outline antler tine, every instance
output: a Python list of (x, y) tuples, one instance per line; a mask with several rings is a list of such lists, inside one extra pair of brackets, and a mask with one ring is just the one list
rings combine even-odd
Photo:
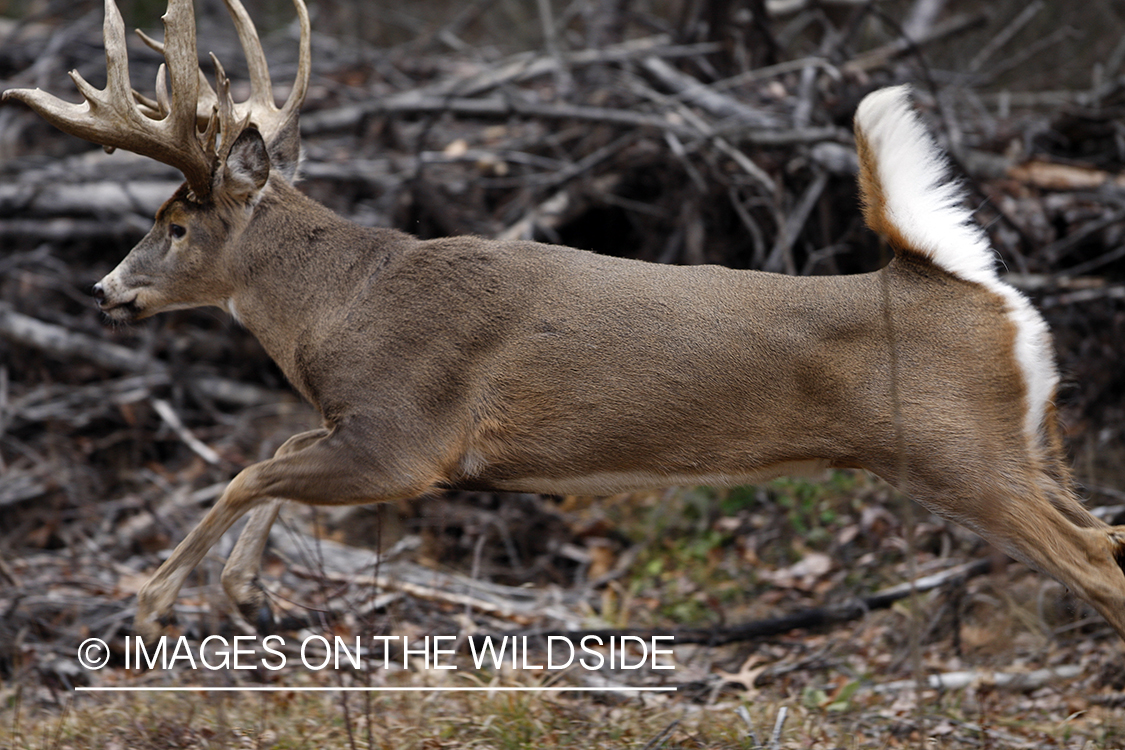
[(311, 28), (307, 8), (303, 0), (294, 0), (301, 29), (298, 68), (298, 74), (286, 103), (280, 110), (273, 99), (272, 84), (267, 62), (257, 30), (240, 0), (224, 0), (236, 28), (247, 62), (251, 83), (250, 99), (238, 106), (259, 129), (268, 144), (297, 115), (306, 94), (311, 70), (311, 57), (310, 46)]
[[(268, 143), (298, 113), (306, 95), (311, 71), (311, 26), (307, 8), (303, 0), (294, 0), (300, 27), (298, 73), (286, 103), (279, 110), (274, 100), (268, 64), (256, 27), (240, 0), (223, 0), (232, 19), (247, 61), (251, 87), (250, 97), (244, 102), (235, 104), (236, 111), (244, 118), (249, 116)], [(223, 95), (213, 90), (201, 70), (197, 111), (199, 127), (207, 127), (215, 108), (222, 105)], [(138, 29), (137, 33), (145, 44), (161, 54), (165, 54), (165, 44), (150, 37)], [(153, 112), (160, 112), (159, 108), (153, 108), (148, 100), (141, 97), (142, 105)]]
[(104, 40), (106, 49), (107, 85), (103, 91), (91, 85), (74, 70), (70, 74), (85, 101), (75, 106), (39, 89), (16, 89), (3, 92), (3, 99), (13, 98), (24, 102), (59, 129), (102, 145), (108, 150), (123, 148), (179, 168), (186, 178), (192, 196), (200, 200), (210, 195), (214, 165), (225, 155), (240, 132), (253, 121), (269, 144), (278, 134), (293, 126), (307, 90), (311, 68), (309, 16), (303, 0), (294, 0), (301, 27), (299, 71), (288, 100), (280, 110), (273, 101), (268, 67), (259, 37), (240, 0), (224, 0), (234, 21), (248, 63), (252, 85), (250, 99), (236, 106), (231, 99), (227, 77), (216, 60), (219, 92), (212, 88), (199, 68), (193, 0), (170, 0), (164, 19), (165, 38), (162, 44), (141, 33), (142, 41), (162, 53), (166, 61), (158, 75), (156, 101), (147, 98), (131, 89), (123, 18), (114, 0), (105, 0)]
[(165, 32), (164, 54), (169, 82), (173, 93), (167, 120), (177, 136), (196, 141), (196, 113), (199, 96), (199, 85), (200, 75), (197, 48), (194, 9), (192, 0), (170, 0), (167, 11), (163, 17)]
[(297, 116), (306, 96), (311, 75), (311, 24), (307, 8), (303, 0), (294, 0), (300, 26), (300, 34), (298, 68), (298, 72), (289, 96), (281, 111), (283, 122)]
[[(250, 122), (249, 112), (239, 120), (237, 116), (236, 107), (230, 94), (230, 82), (221, 63), (215, 55), (211, 52), (211, 58), (215, 67), (216, 75), (218, 105), (216, 114), (218, 118), (218, 133), (221, 134), (222, 141), (218, 149), (218, 157), (220, 161), (225, 161), (230, 154), (231, 148), (238, 137)], [(215, 121), (213, 116), (212, 122), (207, 131), (210, 137), (215, 130)]]
[(131, 100), (131, 90), (124, 24), (120, 11), (114, 2), (107, 0), (104, 13), (103, 32), (107, 73), (107, 83), (105, 91), (110, 102), (117, 103)]
[[(197, 108), (197, 127), (205, 129), (218, 102), (217, 96), (202, 70), (197, 67), (199, 82)], [(145, 114), (153, 119), (161, 119), (168, 114), (168, 107), (163, 107), (159, 104), (162, 90), (167, 92), (162, 73), (158, 73), (156, 88), (158, 99), (154, 102), (135, 90), (133, 94)], [(154, 39), (139, 28), (134, 31), (145, 45), (163, 56), (165, 52), (165, 46), (163, 42)], [(161, 70), (165, 69), (162, 64)]]
[(275, 108), (272, 93), (272, 84), (267, 62), (259, 36), (251, 19), (240, 0), (223, 0), (231, 16), (246, 58), (251, 85), (251, 92), (247, 103), (255, 110), (263, 107)]
[(81, 104), (71, 104), (39, 89), (17, 89), (5, 91), (2, 98), (22, 100), (49, 122), (65, 132), (99, 144), (108, 149), (123, 148), (175, 167), (183, 173), (193, 194), (201, 198), (209, 193), (215, 155), (204, 150), (196, 131), (196, 110), (199, 88), (198, 62), (196, 57), (194, 13), (191, 0), (171, 0), (165, 19), (166, 33), (165, 56), (172, 85), (172, 95), (166, 115), (161, 120), (147, 116), (138, 105), (131, 90), (123, 20), (114, 0), (105, 0), (105, 18), (103, 29), (106, 50), (107, 84), (104, 90), (95, 88), (74, 70), (70, 74), (85, 101)]

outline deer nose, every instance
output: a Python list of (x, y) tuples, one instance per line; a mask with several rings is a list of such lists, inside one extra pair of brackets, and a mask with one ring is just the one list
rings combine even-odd
[(98, 305), (101, 306), (104, 304), (106, 296), (104, 286), (100, 283), (96, 283), (93, 287), (91, 291), (92, 296), (94, 297)]

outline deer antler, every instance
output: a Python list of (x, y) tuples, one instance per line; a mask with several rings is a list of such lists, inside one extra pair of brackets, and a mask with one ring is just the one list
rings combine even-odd
[[(235, 121), (240, 123), (247, 121), (259, 129), (268, 144), (298, 115), (307, 92), (311, 69), (310, 35), (311, 31), (309, 15), (303, 0), (294, 0), (300, 26), (300, 42), (297, 75), (286, 103), (279, 109), (274, 102), (270, 73), (261, 42), (251, 18), (239, 0), (223, 0), (233, 20), (248, 64), (251, 86), (250, 97), (244, 102), (232, 104)], [(220, 99), (200, 71), (200, 92), (197, 107), (197, 117), (200, 125), (206, 128)], [(167, 114), (168, 108), (162, 82), (158, 80), (157, 89), (158, 100), (154, 102), (137, 94), (142, 110), (151, 117), (160, 118)], [(146, 45), (163, 55), (165, 51), (165, 44), (153, 39), (142, 31), (136, 31)], [(237, 136), (235, 132), (232, 138), (223, 139), (232, 144)], [(212, 54), (217, 69), (221, 67)]]
[(164, 18), (165, 42), (156, 42), (142, 33), (142, 39), (166, 58), (157, 76), (155, 102), (131, 90), (123, 20), (114, 0), (106, 0), (104, 28), (107, 68), (107, 88), (98, 90), (73, 70), (70, 74), (85, 101), (81, 104), (71, 104), (39, 89), (13, 89), (3, 93), (3, 98), (23, 101), (50, 123), (68, 133), (99, 144), (109, 150), (123, 148), (180, 169), (197, 200), (209, 196), (214, 167), (223, 160), (240, 132), (249, 124), (257, 126), (267, 143), (295, 121), (306, 93), (311, 69), (309, 17), (303, 0), (294, 0), (301, 27), (299, 69), (291, 94), (282, 109), (275, 105), (265, 56), (254, 25), (239, 0), (225, 0), (247, 58), (252, 82), (249, 100), (235, 105), (229, 94), (229, 81), (215, 56), (217, 94), (198, 67), (193, 0), (171, 0)]

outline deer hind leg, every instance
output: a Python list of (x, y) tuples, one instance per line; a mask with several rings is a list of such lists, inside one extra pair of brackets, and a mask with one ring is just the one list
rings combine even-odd
[(260, 633), (268, 633), (274, 623), (272, 610), (265, 592), (261, 586), (259, 578), (262, 556), (271, 530), (283, 501), (275, 498), (252, 510), (235, 546), (223, 567), (221, 578), (222, 585), (230, 600), (234, 603), (245, 620), (254, 625)]
[(1125, 638), (1125, 527), (1111, 527), (1087, 512), (1067, 486), (1041, 481), (1024, 495), (1011, 498), (1006, 520), (1000, 527), (1007, 535), (994, 542), (1014, 557), (1055, 578), (1095, 608), (1124, 640)]
[[(1125, 640), (1125, 526), (1111, 527), (1088, 512), (1071, 490), (1068, 477), (1058, 477), (1051, 462), (1029, 457), (1025, 463), (984, 468), (968, 459), (948, 464), (951, 468), (942, 478), (927, 482), (914, 473), (907, 489), (917, 500), (937, 514), (970, 528), (1004, 552), (1059, 581), (1094, 607)], [(931, 478), (939, 475), (926, 471)]]
[(236, 546), (235, 567), (230, 574), (232, 582), (260, 563), (246, 561), (259, 556), (272, 514), (264, 503), (273, 504), (280, 498), (316, 505), (362, 504), (417, 496), (428, 490), (439, 477), (437, 472), (424, 466), (408, 466), (371, 454), (371, 437), (379, 431), (378, 425), (364, 424), (353, 427), (341, 426), (331, 430), (317, 430), (296, 436), (286, 443), (274, 458), (247, 467), (232, 480), (220, 498), (138, 593), (135, 630), (146, 641), (159, 637), (168, 622), (178, 593), (187, 577), (219, 539), (242, 515), (256, 508), (262, 509)]
[(1125, 640), (1125, 527), (1077, 525), (1053, 504), (1032, 496), (1032, 502), (1025, 496), (996, 536), (992, 541), (1012, 556), (1053, 577), (1095, 608)]
[[(269, 632), (274, 622), (273, 613), (266, 595), (260, 584), (259, 578), (262, 557), (270, 531), (276, 519), (283, 501), (275, 498), (250, 510), (249, 518), (222, 570), (221, 581), (228, 596), (245, 619), (263, 633)], [(291, 454), (310, 444), (327, 436), (328, 430), (318, 429), (293, 436), (280, 446), (274, 454), (275, 458)]]

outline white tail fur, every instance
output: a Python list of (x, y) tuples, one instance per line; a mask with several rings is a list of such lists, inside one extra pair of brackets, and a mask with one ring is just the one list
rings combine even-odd
[(973, 220), (957, 182), (950, 180), (946, 156), (938, 149), (910, 102), (910, 88), (904, 85), (882, 89), (865, 97), (854, 116), (857, 135), (869, 148), (866, 164), (874, 183), (869, 192), (883, 198), (875, 205), (868, 204), (868, 224), (896, 241), (896, 253), (919, 253), (956, 277), (979, 284), (1007, 300), (1009, 316), (1016, 329), (1016, 351), (1023, 373), (1027, 395), (1025, 426), (1029, 438), (1038, 443), (1046, 409), (1054, 397), (1058, 381), (1049, 331), (1044, 319), (1018, 290), (1001, 280), (996, 273), (997, 257), (984, 232)]

